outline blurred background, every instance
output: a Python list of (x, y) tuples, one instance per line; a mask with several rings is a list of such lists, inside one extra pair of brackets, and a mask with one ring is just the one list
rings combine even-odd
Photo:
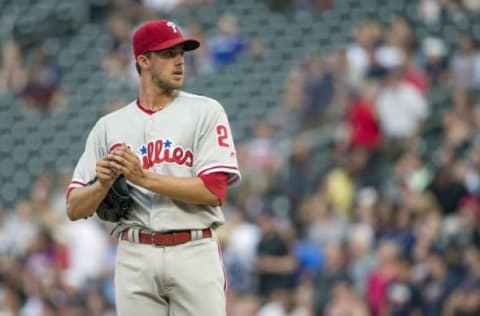
[(109, 235), (110, 227), (95, 218), (70, 223), (65, 215), (65, 194), (73, 168), (83, 149), (87, 133), (99, 117), (136, 99), (138, 83), (131, 51), (131, 33), (141, 22), (159, 17), (174, 20), (186, 35), (201, 40), (201, 49), (186, 55), (187, 80), (185, 90), (219, 99), (228, 113), (236, 141), (243, 182), (231, 190), (224, 211), (228, 222), (219, 231), (229, 285), (228, 316), (390, 315), (463, 316), (480, 315), (480, 47), (480, 0), (199, 0), (0, 0), (0, 304), (0, 316), (114, 316), (115, 306), (112, 281), (116, 243)]

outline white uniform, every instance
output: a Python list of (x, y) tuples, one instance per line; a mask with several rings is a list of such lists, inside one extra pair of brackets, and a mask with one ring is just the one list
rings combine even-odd
[[(223, 291), (226, 284), (222, 267), (220, 252), (215, 237), (196, 240), (181, 245), (159, 248), (136, 243), (139, 230), (149, 232), (165, 232), (175, 230), (197, 230), (207, 228), (214, 229), (225, 222), (220, 207), (196, 205), (173, 200), (132, 184), (131, 193), (134, 203), (127, 219), (122, 219), (114, 232), (119, 233), (129, 227), (129, 240), (121, 240), (118, 254), (115, 280), (119, 315), (221, 315), (225, 313), (224, 294), (213, 290), (211, 295), (205, 290), (212, 283), (196, 284), (189, 273), (202, 274), (206, 282), (217, 280), (215, 288)], [(224, 172), (229, 175), (228, 182), (232, 184), (240, 179), (235, 148), (227, 116), (221, 104), (210, 98), (182, 92), (166, 107), (160, 111), (152, 113), (134, 101), (126, 106), (101, 118), (89, 134), (84, 151), (76, 166), (70, 188), (83, 187), (95, 177), (96, 162), (120, 144), (125, 144), (138, 154), (144, 168), (160, 174), (181, 177), (192, 177), (211, 173)], [(195, 258), (190, 255), (198, 256), (198, 263), (188, 263), (183, 272), (177, 259)], [(172, 283), (154, 281), (150, 273), (161, 273), (166, 279), (170, 275)], [(173, 302), (180, 297), (169, 292), (178, 289), (188, 302)], [(195, 244), (204, 244), (203, 256), (198, 253)], [(177, 266), (169, 272), (166, 267), (168, 260), (172, 260), (170, 268)], [(146, 272), (140, 277), (135, 269)], [(145, 271), (150, 264), (153, 271)], [(212, 250), (216, 259), (212, 263)], [(145, 258), (150, 258), (155, 261), (149, 262)]]

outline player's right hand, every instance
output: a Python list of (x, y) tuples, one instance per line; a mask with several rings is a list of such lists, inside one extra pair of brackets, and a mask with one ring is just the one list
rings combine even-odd
[(113, 183), (114, 183), (115, 179), (119, 176), (119, 172), (115, 169), (111, 167), (111, 163), (108, 161), (107, 157), (104, 157), (96, 162), (96, 176), (101, 185), (110, 188)]

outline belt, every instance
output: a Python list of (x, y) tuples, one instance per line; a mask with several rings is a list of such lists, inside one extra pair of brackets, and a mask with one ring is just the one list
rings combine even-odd
[[(156, 246), (170, 246), (182, 244), (190, 241), (195, 239), (191, 236), (193, 231), (189, 230), (184, 230), (180, 231), (175, 231), (163, 233), (151, 233), (153, 234), (138, 232), (138, 243), (143, 244), (150, 244)], [(208, 238), (212, 236), (212, 231), (208, 228), (202, 230), (200, 235), (197, 239)], [(128, 229), (121, 232), (121, 240), (131, 240), (128, 235)]]

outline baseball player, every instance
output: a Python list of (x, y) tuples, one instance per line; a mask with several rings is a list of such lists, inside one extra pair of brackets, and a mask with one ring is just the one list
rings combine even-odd
[(141, 25), (133, 34), (133, 48), (140, 80), (139, 96), (136, 100), (122, 108), (99, 119), (87, 138), (85, 149), (77, 163), (67, 195), (67, 211), (70, 219), (75, 220), (92, 216), (116, 178), (121, 174), (127, 179), (133, 204), (127, 218), (122, 218), (112, 233), (119, 238), (115, 275), (117, 315), (157, 315), (225, 315), (225, 298), (226, 282), (220, 250), (214, 230), (225, 222), (220, 207), (225, 199), (227, 186), (239, 180), (240, 176), (236, 158), (236, 153), (227, 116), (221, 104), (208, 97), (191, 94), (180, 90), (184, 80), (184, 52), (196, 49), (200, 44), (197, 40), (184, 38), (176, 24), (166, 20), (154, 20)]

